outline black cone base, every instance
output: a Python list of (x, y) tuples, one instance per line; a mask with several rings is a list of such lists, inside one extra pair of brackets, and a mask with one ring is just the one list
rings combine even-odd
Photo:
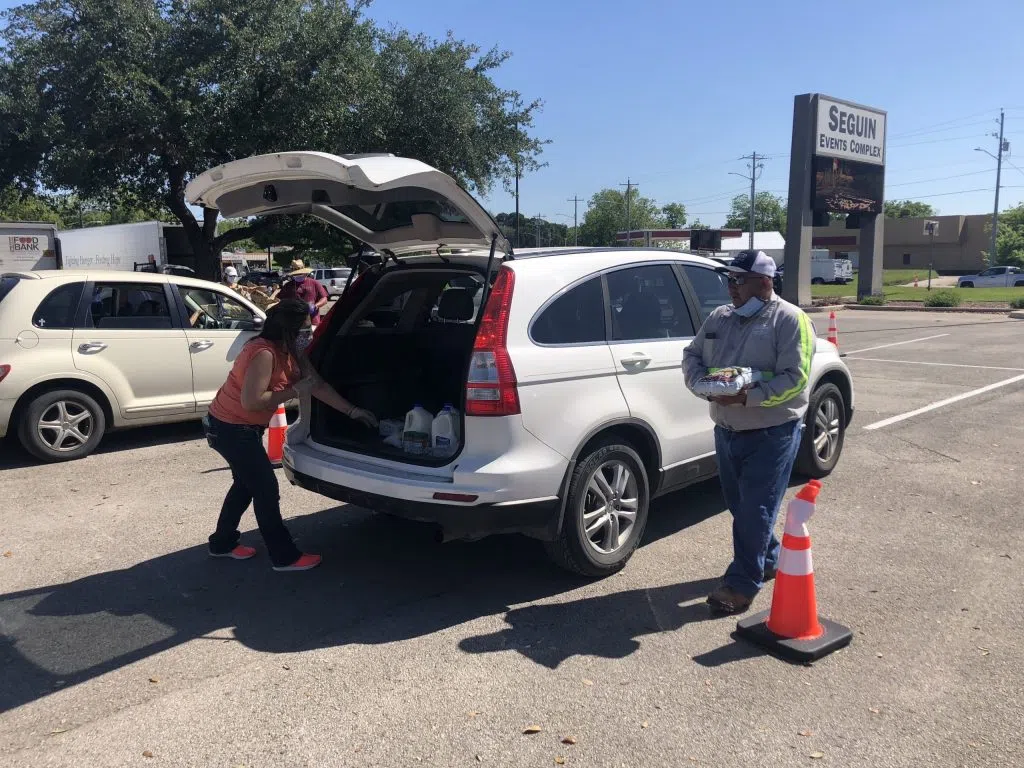
[(836, 650), (849, 645), (853, 638), (853, 633), (849, 628), (819, 616), (819, 621), (824, 630), (823, 636), (810, 640), (788, 639), (777, 635), (768, 629), (766, 625), (770, 611), (763, 611), (740, 620), (737, 624), (736, 632), (737, 636), (761, 646), (773, 654), (784, 659), (801, 663), (811, 662), (821, 658)]

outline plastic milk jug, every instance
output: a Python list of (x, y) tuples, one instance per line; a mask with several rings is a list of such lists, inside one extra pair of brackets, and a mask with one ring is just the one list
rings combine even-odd
[(433, 418), (431, 413), (425, 409), (420, 404), (416, 404), (406, 415), (402, 435), (402, 444), (405, 451), (412, 454), (422, 454), (427, 452), (430, 444)]
[(449, 404), (445, 404), (443, 410), (433, 419), (431, 432), (432, 438), (432, 446), (434, 455), (441, 457), (450, 456), (455, 453), (459, 442), (459, 413)]

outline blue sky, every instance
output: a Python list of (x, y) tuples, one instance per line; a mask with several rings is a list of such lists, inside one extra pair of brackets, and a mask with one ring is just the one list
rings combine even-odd
[[(501, 85), (546, 102), (537, 118), (536, 135), (551, 140), (542, 158), (549, 166), (522, 180), (521, 211), (561, 222), (571, 221), (573, 195), (586, 199), (600, 189), (633, 180), (643, 194), (661, 202), (680, 201), (706, 224), (721, 224), (732, 196), (745, 190), (744, 180), (728, 174), (747, 170), (739, 157), (754, 151), (769, 155), (758, 188), (786, 194), (793, 95), (817, 91), (889, 111), (886, 198), (920, 198), (947, 214), (989, 212), (992, 207), (996, 162), (973, 148), (982, 146), (995, 153), (998, 109), (1006, 107), (1006, 136), (1011, 145), (1010, 165), (1004, 165), (1001, 209), (1024, 200), (1024, 49), (1024, 3), (1019, 0), (901, 0), (821, 3), (804, 0), (719, 0), (710, 3), (679, 0), (521, 0), (506, 4), (483, 0), (376, 0), (367, 13), (379, 22), (442, 38), (449, 31), (484, 48), (497, 44), (514, 55), (495, 75)], [(512, 201), (497, 185), (485, 202), (493, 212), (513, 209)]]
[[(1019, 0), (913, 0), (822, 2), (787, 0), (688, 2), (681, 0), (557, 0), (492, 3), (474, 0), (376, 0), (368, 13), (378, 21), (441, 37), (448, 31), (485, 47), (497, 44), (514, 54), (496, 75), (499, 84), (546, 102), (535, 129), (538, 136), (553, 140), (543, 155), (549, 166), (522, 181), (520, 201), (522, 212), (564, 222), (572, 213), (571, 196), (589, 198), (595, 191), (633, 179), (643, 194), (662, 202), (681, 201), (707, 224), (720, 224), (733, 194), (744, 190), (745, 181), (728, 173), (747, 170), (737, 158), (754, 150), (776, 158), (766, 162), (759, 187), (786, 195), (793, 97), (798, 93), (819, 92), (888, 110), (887, 198), (923, 198), (946, 214), (992, 211), (996, 161), (972, 149), (980, 145), (995, 153), (997, 141), (985, 134), (997, 129), (998, 108), (1007, 107), (1006, 135), (1020, 159), (1009, 159), (1024, 170), (1024, 3)], [(1004, 165), (1001, 208), (1024, 200), (1024, 172)], [(493, 211), (512, 209), (510, 199), (498, 189), (486, 202)]]

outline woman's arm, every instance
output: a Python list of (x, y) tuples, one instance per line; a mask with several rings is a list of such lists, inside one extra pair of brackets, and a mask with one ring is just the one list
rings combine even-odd
[(353, 405), (343, 397), (329, 384), (317, 375), (314, 379), (311, 394), (318, 399), (349, 417), (373, 428), (378, 425), (378, 421), (374, 414), (367, 410)]
[(290, 387), (280, 391), (274, 392), (268, 389), (273, 371), (274, 361), (273, 353), (266, 349), (257, 353), (252, 359), (246, 371), (241, 391), (241, 404), (248, 411), (265, 411), (274, 409), (279, 405), (299, 396), (299, 392), (296, 387)]

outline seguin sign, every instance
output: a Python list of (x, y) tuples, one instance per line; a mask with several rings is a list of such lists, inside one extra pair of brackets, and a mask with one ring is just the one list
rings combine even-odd
[(830, 157), (882, 166), (885, 164), (886, 112), (850, 104), (823, 96), (818, 97), (814, 151), (817, 156)]

